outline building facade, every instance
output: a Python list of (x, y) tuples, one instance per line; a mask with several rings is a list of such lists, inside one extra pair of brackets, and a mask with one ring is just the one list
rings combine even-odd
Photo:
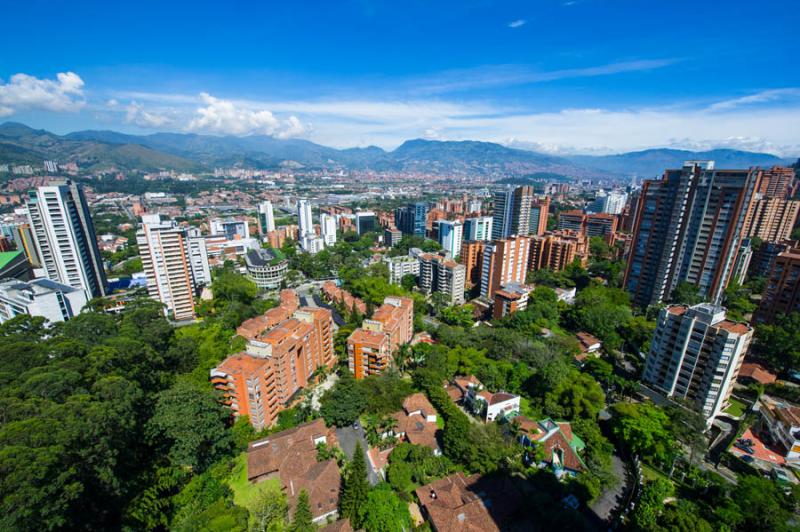
[(337, 223), (336, 219), (333, 215), (325, 214), (320, 214), (320, 225), (322, 238), (326, 247), (335, 245), (337, 240)]
[(283, 282), (288, 271), (289, 262), (285, 258), (282, 253), (274, 249), (265, 249), (249, 250), (245, 256), (245, 262), (248, 278), (254, 282), (260, 290), (273, 290), (279, 288)]
[(772, 322), (780, 315), (800, 311), (800, 250), (796, 247), (790, 247), (785, 251), (778, 254), (770, 271), (766, 288), (754, 317), (754, 321), (758, 323)]
[(7, 321), (18, 315), (26, 315), (42, 317), (52, 323), (67, 321), (78, 314), (88, 301), (86, 294), (83, 290), (52, 281), (48, 279), (38, 279), (27, 282), (13, 279), (5, 279), (0, 282), (0, 323)]
[(428, 204), (425, 202), (415, 202), (399, 208), (395, 210), (394, 217), (395, 225), (403, 234), (414, 236), (425, 237), (428, 211)]
[(479, 217), (466, 218), (463, 223), (463, 241), (490, 241), (492, 237), (493, 218), (489, 216), (481, 216)]
[(448, 251), (453, 258), (460, 256), (463, 237), (463, 224), (459, 221), (454, 221), (440, 220), (438, 223), (438, 241), (444, 250)]
[(266, 236), (270, 232), (275, 230), (273, 206), (271, 201), (265, 201), (258, 204), (258, 211), (259, 233), (262, 238)]
[(516, 235), (528, 235), (530, 228), (531, 205), (534, 197), (532, 186), (518, 186), (520, 187), (499, 189), (494, 192), (494, 198), (492, 232), (492, 239), (501, 239)]
[(481, 270), (481, 296), (492, 300), (495, 291), (503, 285), (514, 282), (524, 284), (528, 268), (531, 238), (523, 235), (510, 238), (500, 239), (486, 245), (483, 252), (483, 262)]

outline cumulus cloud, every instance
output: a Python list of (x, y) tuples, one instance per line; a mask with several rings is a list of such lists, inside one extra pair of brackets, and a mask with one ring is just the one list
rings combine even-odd
[(132, 100), (125, 108), (125, 122), (131, 124), (141, 127), (148, 128), (162, 128), (172, 124), (170, 117), (160, 113), (147, 110), (138, 102)]
[(227, 135), (238, 135), (261, 134), (285, 138), (303, 135), (309, 129), (295, 116), (291, 116), (284, 120), (280, 119), (267, 109), (242, 102), (217, 98), (207, 93), (201, 93), (200, 98), (204, 106), (197, 108), (195, 116), (187, 125), (187, 130)]
[(8, 116), (20, 110), (45, 110), (61, 112), (68, 111), (77, 111), (85, 105), (83, 89), (84, 81), (74, 72), (57, 73), (56, 79), (42, 79), (22, 73), (14, 74), (6, 84), (0, 79), (0, 116)]
[(522, 19), (518, 19), (513, 21), (508, 24), (508, 27), (514, 29), (518, 28), (526, 24), (526, 20)]

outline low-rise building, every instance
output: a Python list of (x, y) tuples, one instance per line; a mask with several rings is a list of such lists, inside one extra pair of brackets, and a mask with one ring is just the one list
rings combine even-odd
[(395, 424), (392, 430), (394, 436), (411, 444), (424, 446), (432, 449), (435, 455), (440, 455), (441, 451), (437, 436), (439, 429), (437, 423), (438, 413), (423, 393), (415, 393), (406, 398), (403, 403), (403, 409), (393, 414)]
[(396, 257), (386, 257), (382, 260), (387, 264), (389, 271), (389, 283), (398, 285), (402, 283), (402, 278), (407, 275), (413, 275), (418, 278), (420, 271), (420, 263), (417, 258), (410, 256), (400, 256)]
[(503, 317), (526, 309), (529, 295), (532, 290), (532, 287), (517, 283), (508, 283), (494, 293), (493, 312), (493, 318), (498, 319)]
[(483, 389), (483, 385), (473, 385), (468, 388), (464, 402), (472, 412), (481, 416), (485, 422), (493, 422), (504, 418), (509, 419), (517, 416), (520, 412), (520, 397), (516, 395), (504, 392), (493, 393)]
[(0, 323), (7, 321), (18, 315), (24, 314), (42, 317), (53, 323), (66, 321), (77, 315), (87, 303), (86, 293), (82, 290), (47, 279), (38, 279), (27, 282), (13, 279), (0, 280)]
[(761, 417), (759, 431), (762, 437), (766, 436), (769, 441), (780, 449), (786, 462), (795, 463), (800, 463), (800, 407), (762, 395), (760, 402)]
[(271, 290), (279, 288), (283, 282), (288, 271), (289, 262), (280, 250), (274, 248), (266, 249), (260, 248), (253, 250), (249, 250), (245, 256), (245, 263), (247, 271), (247, 275), (261, 290)]
[[(522, 416), (518, 416), (513, 421), (518, 430), (520, 443), (527, 449), (534, 449), (541, 450), (544, 458), (538, 465), (542, 467), (550, 467), (558, 478), (566, 476), (573, 477), (587, 469), (580, 454), (585, 448), (585, 444), (573, 431), (570, 423), (565, 421), (554, 421), (549, 418), (537, 422)], [(525, 460), (529, 463), (534, 463), (535, 452), (526, 452)]]

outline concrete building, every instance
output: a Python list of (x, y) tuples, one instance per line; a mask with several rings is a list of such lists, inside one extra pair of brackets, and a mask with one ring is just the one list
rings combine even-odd
[(320, 225), (322, 238), (326, 247), (335, 245), (337, 240), (337, 222), (335, 216), (327, 214), (320, 214)]
[(67, 181), (39, 187), (30, 192), (27, 203), (29, 223), (35, 239), (41, 263), (48, 278), (53, 281), (83, 290), (86, 294), (87, 299), (106, 295), (107, 285), (102, 259), (98, 248), (96, 234), (82, 186)]
[(486, 244), (483, 254), (483, 262), (481, 270), (481, 296), (493, 300), (494, 292), (503, 285), (514, 282), (525, 283), (529, 260), (530, 237), (524, 236), (518, 236), (510, 238), (500, 239)]
[(24, 314), (42, 317), (53, 323), (66, 321), (79, 314), (88, 301), (86, 293), (81, 289), (76, 288), (46, 279), (38, 279), (27, 282), (11, 279), (5, 279), (0, 282), (0, 323), (7, 321), (18, 315)]
[(567, 230), (561, 230), (547, 233), (540, 236), (531, 237), (528, 270), (533, 271), (548, 269), (555, 271), (561, 271), (571, 264), (577, 259), (580, 263), (585, 264), (589, 254), (588, 239), (582, 234)]
[(273, 290), (279, 288), (283, 282), (288, 271), (289, 262), (285, 258), (281, 252), (275, 248), (265, 249), (260, 248), (256, 250), (249, 250), (245, 256), (245, 262), (248, 278), (254, 282), (260, 290)]
[(585, 233), (587, 238), (596, 237), (603, 237), (608, 243), (612, 243), (617, 232), (618, 219), (616, 215), (604, 213), (588, 214), (585, 220)]
[(275, 230), (275, 225), (273, 207), (271, 201), (265, 201), (258, 204), (258, 211), (259, 233), (263, 239), (270, 232)]
[(240, 220), (233, 218), (215, 218), (210, 221), (210, 232), (212, 236), (223, 236), (228, 240), (245, 239), (250, 237), (249, 230), (249, 223), (245, 220)]
[(440, 220), (438, 223), (438, 241), (442, 248), (450, 253), (451, 257), (455, 258), (460, 256), (463, 236), (463, 224), (459, 221), (452, 221)]
[(710, 422), (726, 408), (732, 389), (753, 334), (752, 328), (746, 324), (727, 320), (725, 308), (704, 303), (690, 307), (679, 305), (670, 306), (661, 310), (643, 373), (644, 382), (666, 397), (686, 400)]
[(460, 261), (465, 267), (465, 286), (470, 287), (480, 284), (481, 274), (481, 270), (483, 259), (483, 253), (486, 242), (482, 241), (465, 241), (462, 245)]
[(763, 242), (757, 249), (753, 249), (753, 253), (748, 270), (747, 277), (769, 277), (775, 264), (778, 255), (800, 245), (800, 242), (787, 240), (780, 242)]
[(609, 192), (599, 191), (596, 195), (595, 200), (587, 207), (587, 211), (591, 213), (604, 213), (614, 215), (621, 214), (628, 200), (628, 195), (623, 191), (615, 190)]
[(387, 247), (393, 247), (399, 244), (402, 239), (403, 234), (400, 230), (394, 227), (388, 227), (384, 229), (384, 245)]
[(399, 208), (395, 210), (394, 217), (395, 226), (405, 235), (425, 237), (426, 233), (428, 206), (427, 202), (415, 202)]
[(8, 251), (0, 252), (0, 279), (14, 279), (24, 281), (30, 280), (32, 276), (31, 267), (23, 251), (16, 251)]
[(529, 186), (518, 186), (520, 187), (499, 189), (494, 192), (494, 200), (492, 230), (492, 239), (501, 239), (516, 235), (529, 235), (530, 225), (531, 205), (533, 201), (533, 188)]
[(371, 211), (358, 211), (355, 215), (355, 224), (358, 235), (362, 235), (366, 233), (376, 231), (377, 227), (375, 213)]
[[(143, 267), (147, 280), (148, 295), (165, 305), (165, 316), (177, 321), (194, 319), (195, 298), (200, 288), (199, 278), (210, 277), (207, 260), (204, 265), (190, 259), (190, 253), (187, 230), (181, 227), (174, 221), (162, 220), (158, 214), (142, 216), (142, 222), (136, 236)], [(199, 264), (198, 270), (194, 269)]]
[(796, 247), (790, 247), (785, 251), (778, 254), (770, 271), (766, 288), (754, 317), (755, 323), (768, 323), (774, 321), (779, 315), (799, 311), (800, 307), (800, 249)]
[(702, 298), (713, 301), (718, 299), (730, 280), (743, 229), (748, 206), (751, 200), (757, 180), (758, 170), (716, 170), (712, 161), (688, 161), (681, 169), (667, 170), (661, 180), (646, 180), (643, 185), (624, 282), (634, 304), (642, 308), (665, 301), (681, 281), (696, 285)]
[(41, 268), (40, 257), (36, 242), (30, 223), (13, 223), (11, 224), (0, 224), (0, 235), (4, 236), (13, 242), (17, 250), (23, 251), (28, 261), (33, 268)]
[(579, 210), (571, 210), (567, 211), (563, 211), (559, 213), (557, 227), (558, 230), (567, 230), (579, 233), (585, 233), (586, 214)]
[(489, 216), (480, 216), (478, 217), (466, 218), (463, 223), (463, 241), (490, 241), (492, 237), (493, 218)]
[(407, 275), (413, 275), (418, 278), (420, 271), (420, 263), (417, 258), (410, 256), (400, 256), (396, 257), (386, 257), (383, 259), (389, 269), (389, 280), (390, 284), (400, 285), (402, 281), (402, 278)]
[(298, 234), (301, 239), (307, 235), (314, 235), (315, 233), (313, 224), (312, 209), (311, 203), (306, 199), (299, 199), (297, 203), (298, 230)]
[(187, 254), (191, 269), (193, 273), (195, 284), (198, 290), (204, 286), (210, 286), (212, 282), (208, 251), (206, 240), (201, 234), (199, 229), (190, 227), (187, 231)]
[(466, 267), (448, 258), (448, 254), (432, 254), (424, 253), (419, 255), (420, 271), (420, 290), (427, 295), (437, 292), (446, 294), (451, 305), (460, 305), (464, 303), (464, 294), (466, 279)]
[(778, 242), (790, 238), (800, 212), (800, 200), (791, 200), (775, 197), (767, 197), (757, 193), (751, 203), (744, 224), (743, 237), (757, 237), (764, 241), (771, 242)]
[(388, 336), (380, 332), (358, 328), (350, 335), (347, 341), (348, 367), (357, 380), (370, 375), (380, 374), (388, 367), (392, 360)]
[(547, 231), (547, 226), (549, 214), (550, 199), (547, 195), (543, 197), (534, 199), (531, 204), (529, 227), (529, 235), (540, 235)]
[(532, 290), (532, 287), (517, 283), (509, 283), (495, 291), (492, 312), (492, 318), (497, 319), (526, 309), (529, 295)]

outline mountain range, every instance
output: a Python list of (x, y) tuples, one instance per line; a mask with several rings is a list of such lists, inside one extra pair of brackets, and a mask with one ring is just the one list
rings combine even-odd
[(603, 156), (555, 156), (489, 142), (461, 141), (408, 140), (394, 150), (387, 151), (377, 147), (335, 149), (301, 139), (281, 139), (259, 135), (243, 137), (172, 133), (133, 135), (110, 131), (89, 130), (60, 135), (12, 122), (0, 123), (0, 164), (40, 164), (44, 160), (75, 163), (88, 171), (112, 169), (149, 171), (163, 169), (182, 171), (204, 171), (214, 167), (240, 165), (258, 168), (301, 167), (317, 169), (342, 169), (415, 172), (451, 175), (477, 175), (495, 177), (538, 175), (543, 172), (568, 176), (573, 178), (653, 177), (661, 174), (665, 168), (679, 167), (684, 160), (709, 159), (717, 161), (717, 167), (768, 166), (790, 162), (770, 154), (724, 149), (699, 152), (671, 149), (657, 149)]

